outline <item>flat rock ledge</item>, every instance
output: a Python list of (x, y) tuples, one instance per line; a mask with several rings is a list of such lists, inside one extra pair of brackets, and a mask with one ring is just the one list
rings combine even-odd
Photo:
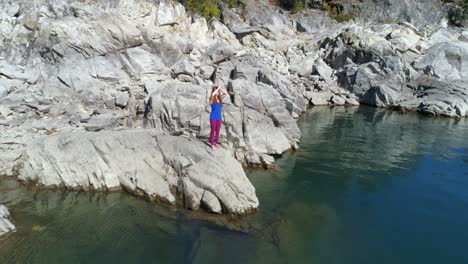
[(16, 231), (16, 227), (10, 222), (10, 214), (8, 210), (5, 205), (0, 205), (0, 236), (4, 235), (11, 232), (15, 232)]
[(160, 201), (174, 205), (179, 201), (187, 208), (194, 210), (201, 208), (213, 213), (221, 213), (239, 215), (248, 213), (260, 206), (255, 190), (245, 174), (241, 165), (233, 156), (231, 152), (222, 149), (212, 152), (208, 145), (196, 140), (162, 134), (150, 129), (131, 129), (122, 131), (78, 132), (47, 136), (31, 142), (22, 155), (18, 171), (18, 178), (23, 181), (30, 181), (45, 187), (63, 187), (74, 190), (114, 190), (123, 189), (138, 196), (143, 196), (152, 201)]

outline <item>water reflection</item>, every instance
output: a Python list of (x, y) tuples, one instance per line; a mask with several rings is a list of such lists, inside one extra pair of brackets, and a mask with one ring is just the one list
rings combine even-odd
[(451, 148), (465, 148), (467, 143), (462, 139), (468, 132), (468, 123), (466, 119), (458, 120), (442, 118), (435, 119), (413, 114), (403, 114), (392, 111), (371, 109), (363, 107), (357, 108), (313, 108), (305, 116), (302, 122), (303, 138), (303, 149), (300, 157), (300, 170), (293, 173), (308, 173), (312, 175), (326, 175), (334, 179), (345, 188), (357, 184), (364, 190), (373, 191), (378, 185), (380, 180), (386, 181), (382, 174), (389, 175), (398, 175), (400, 170), (411, 170), (416, 159), (423, 153), (430, 153), (441, 158), (449, 158)]
[[(245, 227), (248, 232), (236, 232), (217, 224), (196, 220), (198, 216), (176, 208), (159, 206), (122, 193), (84, 193), (27, 189), (10, 180), (0, 180), (0, 202), (11, 208), (14, 222), (18, 229), (16, 233), (0, 239), (0, 262), (64, 263), (112, 261), (117, 263), (140, 262), (175, 263), (412, 263), (422, 261), (426, 263), (439, 263), (450, 257), (460, 263), (464, 255), (462, 247), (468, 238), (468, 232), (464, 226), (468, 220), (468, 146), (464, 136), (468, 134), (468, 120), (438, 119), (369, 108), (317, 108), (311, 109), (300, 121), (303, 133), (301, 149), (294, 153), (288, 153), (278, 160), (279, 169), (271, 171), (254, 170), (248, 173), (257, 190), (261, 206), (257, 214), (236, 221), (233, 225)], [(428, 253), (427, 248), (437, 248)]]

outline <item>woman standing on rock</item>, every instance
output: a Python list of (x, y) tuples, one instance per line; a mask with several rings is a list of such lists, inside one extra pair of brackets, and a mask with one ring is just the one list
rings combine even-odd
[(212, 87), (212, 91), (210, 97), (211, 108), (210, 121), (211, 128), (210, 137), (210, 141), (211, 147), (213, 151), (219, 147), (219, 143), (220, 131), (222, 123), (222, 101), (227, 93), (222, 87), (222, 82), (219, 80), (217, 80)]

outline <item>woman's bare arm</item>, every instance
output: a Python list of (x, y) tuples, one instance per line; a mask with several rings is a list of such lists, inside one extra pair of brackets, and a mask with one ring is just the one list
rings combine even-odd
[(216, 95), (218, 93), (219, 93), (220, 88), (218, 85), (218, 88), (214, 91), (212, 93), (210, 97), (212, 97)]

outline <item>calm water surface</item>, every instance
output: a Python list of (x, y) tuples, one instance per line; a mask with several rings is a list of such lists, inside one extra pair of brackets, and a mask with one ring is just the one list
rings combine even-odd
[(303, 136), (300, 151), (285, 155), (278, 161), (280, 168), (274, 171), (250, 171), (249, 176), (257, 190), (261, 205), (259, 212), (243, 221), (254, 227), (250, 233), (237, 232), (203, 221), (193, 220), (183, 210), (158, 206), (119, 192), (110, 194), (28, 190), (9, 180), (0, 181), (0, 201), (9, 207), (18, 231), (0, 239), (0, 263), (89, 263), (93, 262), (138, 263), (373, 263), (468, 263), (468, 139), (468, 120), (435, 119), (412, 114), (403, 114), (364, 108), (312, 108), (301, 121)]

